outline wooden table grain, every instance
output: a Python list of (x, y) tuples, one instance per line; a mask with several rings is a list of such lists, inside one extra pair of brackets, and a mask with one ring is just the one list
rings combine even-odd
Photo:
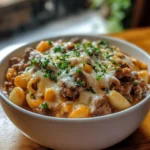
[[(20, 132), (9, 120), (4, 113), (1, 107), (0, 105), (0, 150), (50, 150), (30, 140), (20, 133)], [(123, 141), (116, 145), (107, 149), (108, 150), (150, 150), (150, 112), (149, 112), (145, 119), (141, 124), (140, 126), (133, 134)], [(117, 37), (126, 40), (135, 44), (142, 48), (149, 53), (150, 53), (150, 28), (142, 28), (140, 29), (134, 29), (123, 32), (122, 33), (112, 34), (109, 36)]]

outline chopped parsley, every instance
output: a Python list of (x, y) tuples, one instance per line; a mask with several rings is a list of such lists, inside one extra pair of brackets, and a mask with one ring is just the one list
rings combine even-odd
[(31, 66), (33, 66), (35, 63), (36, 61), (33, 57), (30, 61)]
[(137, 86), (139, 83), (136, 79), (133, 83), (134, 86)]
[(43, 74), (44, 78), (49, 78), (55, 82), (57, 81), (57, 75), (54, 75), (49, 73), (45, 73)]
[(55, 75), (53, 70), (50, 70), (46, 69), (48, 70), (43, 70), (44, 74), (43, 73), (44, 78), (49, 78), (55, 82), (57, 81), (57, 75)]
[(50, 40), (48, 40), (48, 44), (51, 45), (52, 45), (52, 41)]
[(92, 43), (93, 42), (89, 42), (87, 45), (88, 47), (93, 48), (94, 47)]
[(83, 49), (86, 49), (87, 47), (85, 43), (83, 44), (82, 45)]
[(104, 90), (108, 93), (110, 93), (110, 90), (107, 88)]
[(46, 102), (45, 102), (43, 103), (42, 103), (40, 107), (43, 109), (48, 109), (48, 106)]
[(106, 53), (104, 55), (105, 58), (108, 59), (111, 57), (111, 56), (107, 50)]
[(43, 63), (44, 66), (48, 66), (49, 62), (50, 62), (48, 58), (47, 60), (45, 57), (45, 61)]
[(56, 47), (55, 46), (53, 50), (56, 54), (56, 52), (64, 52), (64, 49), (59, 45)]
[(65, 72), (66, 72), (67, 75), (69, 72), (68, 68)]
[(61, 75), (62, 73), (62, 71), (59, 71), (57, 74), (57, 76)]
[(75, 55), (75, 56), (79, 57), (80, 56), (80, 52), (76, 51), (78, 50), (73, 50), (73, 52)]
[(79, 67), (76, 71), (76, 74), (77, 72), (80, 76), (82, 73), (82, 72), (80, 68)]
[(104, 73), (100, 73), (102, 74), (96, 76), (96, 80), (100, 80), (104, 75)]
[(76, 81), (77, 86), (85, 86), (85, 82), (83, 81)]
[(91, 86), (90, 87), (86, 89), (86, 90), (91, 92), (95, 94), (96, 93)]
[(85, 53), (86, 53), (90, 56), (92, 56), (93, 55), (93, 51), (89, 49), (84, 49)]
[(101, 53), (101, 49), (99, 48), (95, 48), (95, 52), (96, 50), (100, 55)]
[(76, 43), (75, 46), (76, 49), (80, 48), (80, 43)]
[(57, 64), (58, 67), (63, 70), (67, 68), (70, 62), (66, 60), (63, 60), (58, 63)]
[(109, 47), (109, 43), (106, 41), (101, 40), (99, 43), (99, 45), (105, 48), (108, 48)]

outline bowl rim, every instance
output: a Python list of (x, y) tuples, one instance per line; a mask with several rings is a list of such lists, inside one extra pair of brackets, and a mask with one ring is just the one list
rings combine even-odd
[[(0, 97), (5, 104), (9, 105), (9, 106), (18, 111), (20, 111), (25, 114), (30, 116), (33, 117), (44, 120), (48, 120), (62, 122), (72, 122), (77, 123), (93, 121), (103, 120), (107, 120), (111, 118), (119, 117), (123, 117), (123, 116), (133, 112), (134, 111), (139, 108), (146, 103), (147, 103), (148, 100), (150, 100), (150, 94), (149, 94), (141, 101), (135, 105), (131, 107), (124, 110), (120, 111), (119, 112), (106, 115), (102, 116), (98, 116), (86, 118), (61, 118), (49, 116), (38, 114), (31, 111), (25, 109), (21, 107), (16, 105), (9, 100), (3, 93), (2, 89), (0, 89)], [(82, 38), (88, 37), (92, 38), (103, 38), (107, 40), (111, 40), (132, 47), (138, 51), (139, 51), (144, 55), (150, 60), (150, 57), (147, 52), (146, 52), (137, 46), (131, 43), (121, 39), (114, 37), (113, 37), (106, 35), (101, 35), (81, 34), (83, 35), (77, 34), (70, 35), (52, 36), (42, 39), (41, 39), (24, 44), (12, 50), (3, 57), (2, 58), (0, 61), (0, 67), (2, 63), (10, 54), (11, 54), (15, 51), (22, 48), (22, 49), (30, 45), (38, 42), (42, 40), (52, 39), (69, 38), (77, 37)]]

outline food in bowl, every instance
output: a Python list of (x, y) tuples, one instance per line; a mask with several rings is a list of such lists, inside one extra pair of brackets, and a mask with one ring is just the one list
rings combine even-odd
[(55, 41), (41, 41), (36, 48), (26, 48), (24, 57), (14, 57), (10, 59), (10, 66), (7, 71), (6, 76), (6, 80), (4, 84), (4, 90), (8, 96), (9, 100), (19, 106), (37, 113), (50, 116), (68, 118), (82, 118), (106, 115), (109, 114), (124, 110), (136, 104), (146, 97), (149, 91), (148, 85), (149, 83), (149, 74), (147, 69), (147, 65), (139, 60), (121, 52), (119, 48), (109, 44), (107, 41), (92, 41), (85, 39), (83, 41), (77, 42), (59, 40)]

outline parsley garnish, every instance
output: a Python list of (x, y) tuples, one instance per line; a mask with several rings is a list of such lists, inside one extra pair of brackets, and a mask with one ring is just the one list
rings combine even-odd
[(86, 90), (91, 92), (95, 94), (96, 93), (91, 86), (90, 87), (86, 89)]
[(109, 43), (107, 41), (103, 41), (103, 40), (99, 42), (100, 46), (105, 47), (103, 48), (108, 48), (109, 47)]
[(82, 73), (82, 72), (80, 68), (79, 67), (76, 71), (76, 74), (77, 72), (80, 76)]
[(109, 59), (111, 56), (108, 51), (107, 51), (104, 56), (106, 59)]
[(80, 48), (80, 43), (76, 43), (75, 46), (75, 48), (78, 48), (76, 49)]
[(31, 66), (33, 66), (35, 63), (36, 62), (34, 58), (33, 57), (30, 61)]
[(134, 86), (137, 86), (139, 83), (136, 79), (133, 83)]
[(87, 48), (86, 45), (87, 44), (82, 44), (82, 46), (85, 50)]
[(43, 109), (48, 109), (48, 106), (46, 102), (43, 103), (43, 105), (42, 103), (40, 107)]
[(94, 53), (90, 50), (86, 49), (84, 51), (90, 56), (94, 55), (92, 54)]
[(77, 86), (85, 86), (85, 82), (83, 81), (78, 81), (76, 82)]
[(69, 64), (69, 61), (65, 60), (63, 60), (58, 63), (57, 64), (58, 67), (63, 70), (67, 68)]
[(76, 51), (78, 50), (73, 50), (73, 52), (78, 58), (80, 56), (80, 52)]
[(64, 50), (59, 44), (58, 46), (53, 49), (53, 50), (55, 53), (58, 52), (64, 52)]
[(104, 75), (104, 73), (101, 74), (97, 76), (96, 75), (96, 80), (100, 80)]
[(52, 41), (50, 40), (48, 40), (48, 44), (51, 45), (52, 45)]
[(45, 78), (49, 78), (55, 82), (57, 81), (57, 75), (54, 75), (54, 71), (52, 70), (46, 70), (43, 75)]
[(93, 42), (89, 42), (87, 45), (88, 46), (91, 48), (93, 48), (94, 47), (92, 43)]
[(107, 88), (104, 90), (108, 93), (110, 93), (110, 90)]
[(62, 72), (60, 70), (57, 74), (57, 76), (61, 75)]

